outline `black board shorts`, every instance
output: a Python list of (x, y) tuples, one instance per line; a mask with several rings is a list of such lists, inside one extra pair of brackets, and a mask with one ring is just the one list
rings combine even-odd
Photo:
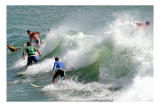
[(38, 44), (36, 45), (40, 44), (40, 40), (38, 39), (39, 40), (34, 40), (34, 44)]
[(37, 41), (36, 39), (36, 43), (39, 44), (40, 42), (39, 38)]
[(65, 77), (65, 73), (63, 69), (58, 69), (58, 71), (54, 74), (53, 78), (56, 78), (59, 74), (61, 77)]

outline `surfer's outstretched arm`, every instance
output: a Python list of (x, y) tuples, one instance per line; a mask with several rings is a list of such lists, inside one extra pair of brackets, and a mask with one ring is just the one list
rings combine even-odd
[(24, 54), (25, 56), (26, 50), (24, 50), (22, 55), (23, 61), (25, 59)]
[(42, 35), (40, 32), (32, 32), (36, 34)]
[(41, 56), (42, 56), (39, 50), (37, 48), (36, 50), (41, 58)]

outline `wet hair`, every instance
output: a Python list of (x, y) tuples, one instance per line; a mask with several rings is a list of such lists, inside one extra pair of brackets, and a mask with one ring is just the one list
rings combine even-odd
[(58, 61), (60, 59), (57, 57), (55, 57), (55, 61)]
[(27, 46), (30, 46), (32, 44), (29, 42), (27, 42)]
[(9, 44), (6, 46), (9, 47), (11, 45)]
[(146, 21), (146, 24), (149, 25), (150, 23), (150, 21)]
[(32, 32), (29, 30), (27, 30), (27, 33)]

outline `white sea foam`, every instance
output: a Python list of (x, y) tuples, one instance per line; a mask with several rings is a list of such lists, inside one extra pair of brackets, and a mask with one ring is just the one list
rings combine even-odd
[[(42, 91), (46, 92), (51, 101), (53, 96), (60, 100), (65, 101), (85, 101), (97, 101), (101, 99), (109, 101), (153, 101), (153, 88), (152, 90), (153, 82), (153, 74), (152, 53), (153, 49), (152, 44), (152, 32), (145, 32), (148, 30), (143, 28), (138, 28), (135, 24), (136, 20), (135, 20), (129, 16), (124, 15), (124, 18), (119, 17), (113, 22), (107, 25), (103, 35), (92, 35), (82, 32), (77, 32), (72, 34), (68, 33), (71, 30), (63, 26), (56, 29), (51, 29), (44, 41), (40, 50), (44, 56), (53, 51), (58, 45), (60, 42), (59, 52), (60, 60), (64, 62), (66, 69), (66, 71), (70, 71), (81, 68), (94, 63), (99, 63), (99, 74), (97, 82), (85, 83), (80, 83), (72, 80), (64, 83), (58, 83), (54, 85), (45, 86)], [(31, 66), (24, 72), (27, 74), (34, 75), (40, 73), (48, 72), (52, 70), (55, 54), (50, 58), (46, 58), (39, 63)], [(16, 67), (24, 66), (25, 61), (19, 60), (15, 66)]]

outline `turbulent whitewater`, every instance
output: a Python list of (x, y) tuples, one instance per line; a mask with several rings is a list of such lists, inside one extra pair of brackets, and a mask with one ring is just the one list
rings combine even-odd
[[(7, 42), (18, 47), (20, 47), (22, 43), (19, 42), (22, 38), (17, 35), (26, 29), (31, 29), (38, 30), (41, 32), (46, 32), (43, 37), (40, 37), (42, 41), (41, 40), (42, 47), (39, 49), (43, 56), (41, 58), (37, 56), (40, 63), (34, 64), (26, 69), (25, 68), (27, 61), (27, 57), (22, 61), (21, 55), (22, 51), (14, 54), (7, 50), (7, 81), (15, 84), (8, 84), (7, 95), (8, 101), (105, 101), (109, 102), (111, 101), (115, 102), (124, 101), (153, 101), (153, 26), (153, 8), (149, 6), (92, 6), (94, 7), (86, 6), (46, 6), (30, 7), (30, 9), (26, 6), (10, 6), (7, 11), (8, 13), (7, 19), (8, 23), (7, 30), (8, 33)], [(64, 81), (60, 78), (56, 79), (55, 85), (51, 84), (52, 75), (51, 72), (53, 67), (54, 59), (57, 55), (65, 66), (67, 80)], [(31, 17), (24, 18), (24, 25), (20, 25), (17, 21), (16, 26), (17, 30), (21, 26), (22, 31), (15, 32), (13, 28), (13, 18), (16, 17), (20, 18), (25, 17), (18, 13), (23, 11), (29, 12), (27, 14), (36, 14), (31, 21), (37, 24), (37, 26), (31, 25), (33, 23), (27, 24), (27, 20)], [(147, 20), (151, 21), (151, 25), (147, 28), (139, 27), (134, 23), (139, 22), (144, 22)], [(29, 86), (29, 83), (33, 83), (45, 87), (39, 89)], [(36, 17), (40, 16), (44, 21), (36, 21)], [(27, 43), (27, 35), (24, 31), (25, 40), (21, 40)], [(16, 16), (10, 13), (11, 9), (15, 11)], [(23, 94), (19, 95), (18, 91), (13, 91), (17, 89)], [(15, 56), (14, 62), (10, 59)], [(13, 41), (16, 37), (17, 41)], [(50, 26), (46, 25), (50, 23)], [(46, 31), (48, 27), (49, 31)]]

